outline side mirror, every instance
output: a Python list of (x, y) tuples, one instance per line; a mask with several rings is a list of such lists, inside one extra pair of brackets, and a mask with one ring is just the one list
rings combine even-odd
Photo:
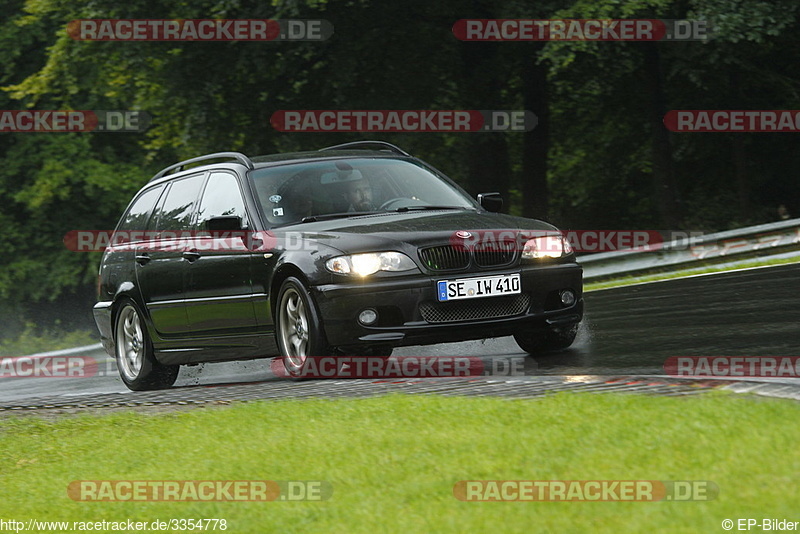
[(238, 216), (218, 216), (210, 218), (206, 222), (206, 229), (212, 233), (238, 231), (242, 230), (242, 219)]
[(499, 192), (491, 192), (489, 193), (481, 193), (477, 195), (477, 199), (480, 205), (486, 210), (490, 212), (499, 212), (503, 205), (503, 200)]

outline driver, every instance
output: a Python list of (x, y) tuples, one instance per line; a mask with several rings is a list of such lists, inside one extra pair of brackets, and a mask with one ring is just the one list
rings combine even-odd
[(378, 207), (374, 205), (371, 184), (365, 179), (351, 181), (347, 183), (347, 189), (345, 193), (345, 198), (349, 203), (348, 212), (375, 211)]

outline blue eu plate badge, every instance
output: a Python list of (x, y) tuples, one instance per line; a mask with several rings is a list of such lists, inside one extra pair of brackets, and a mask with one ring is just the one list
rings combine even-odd
[(447, 282), (445, 281), (439, 281), (437, 285), (438, 285), (439, 301), (444, 301), (448, 300), (447, 293)]

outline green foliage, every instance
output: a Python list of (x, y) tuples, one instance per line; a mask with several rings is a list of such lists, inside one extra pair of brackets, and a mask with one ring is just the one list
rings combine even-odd
[[(538, 59), (549, 66), (553, 93), (553, 168), (550, 178), (554, 193), (553, 210), (560, 221), (576, 217), (578, 225), (629, 227), (664, 226), (658, 215), (658, 200), (652, 193), (657, 187), (653, 158), (655, 130), (664, 127), (650, 118), (671, 109), (798, 109), (800, 98), (797, 73), (785, 68), (800, 59), (800, 46), (791, 36), (798, 30), (797, 4), (789, 0), (774, 2), (720, 0), (685, 2), (667, 0), (594, 2), (586, 0), (556, 13), (553, 18), (681, 18), (710, 21), (714, 37), (707, 42), (615, 43), (593, 42), (549, 42)], [(800, 208), (800, 190), (787, 184), (785, 170), (798, 157), (793, 134), (670, 134), (667, 140), (676, 181), (674, 195), (682, 214), (682, 227), (694, 230), (718, 230), (775, 220), (775, 207), (784, 202)], [(660, 61), (660, 96), (650, 84), (646, 75), (653, 57), (653, 45)], [(737, 153), (743, 161), (738, 170), (735, 165)]]
[(95, 253), (78, 253), (67, 250), (62, 241), (66, 233), (72, 230), (90, 230), (113, 229), (121, 211), (134, 193), (144, 183), (141, 168), (129, 163), (108, 163), (97, 159), (99, 153), (91, 145), (89, 136), (78, 134), (25, 134), (6, 152), (9, 165), (0, 167), (0, 182), (7, 186), (0, 194), (3, 204), (4, 232), (0, 243), (11, 253), (6, 256), (4, 269), (0, 270), (0, 298), (16, 301), (35, 300), (53, 300), (63, 292), (93, 283), (99, 256)]

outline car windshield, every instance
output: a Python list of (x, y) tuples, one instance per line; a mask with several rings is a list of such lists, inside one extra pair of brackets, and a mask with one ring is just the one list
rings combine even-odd
[(458, 189), (420, 165), (410, 161), (385, 158), (349, 158), (283, 165), (251, 171), (250, 175), (261, 207), (271, 226), (277, 226), (339, 215), (381, 212), (452, 208), (457, 209), (475, 208), (475, 204)]

